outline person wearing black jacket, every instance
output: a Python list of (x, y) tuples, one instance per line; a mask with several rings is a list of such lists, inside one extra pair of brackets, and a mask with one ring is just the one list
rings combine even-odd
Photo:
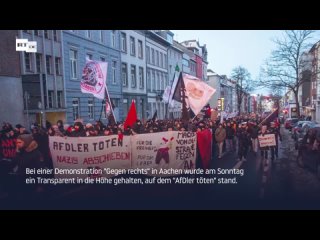
[(273, 122), (271, 124), (270, 132), (271, 134), (275, 134), (275, 136), (276, 146), (272, 146), (271, 149), (271, 159), (273, 163), (275, 156), (278, 160), (278, 152), (279, 140), (282, 141), (282, 137), (280, 132), (278, 128), (277, 128)]
[[(18, 199), (23, 196), (25, 198), (32, 198), (37, 191), (41, 191), (42, 187), (37, 184), (37, 177), (41, 176), (37, 173), (37, 169), (43, 168), (44, 164), (42, 155), (38, 149), (38, 143), (33, 139), (32, 134), (23, 134), (18, 136), (16, 143), (17, 149), (17, 154), (15, 160), (16, 166), (15, 170), (17, 177), (17, 185), (14, 190), (18, 196)], [(35, 184), (26, 184), (26, 179), (30, 177), (35, 178)], [(35, 169), (34, 174), (27, 174), (27, 169)]]
[(235, 131), (232, 127), (230, 123), (231, 122), (227, 122), (226, 131), (226, 145), (227, 151), (235, 151), (234, 142)]
[(250, 136), (252, 143), (252, 149), (255, 154), (258, 152), (258, 138), (259, 128), (255, 122), (251, 123), (252, 125), (250, 129)]

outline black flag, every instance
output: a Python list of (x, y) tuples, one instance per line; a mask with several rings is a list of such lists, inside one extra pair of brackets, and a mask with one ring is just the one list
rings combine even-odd
[(186, 91), (184, 82), (182, 73), (181, 71), (173, 94), (173, 99), (181, 103), (182, 103), (182, 119), (184, 122), (188, 122), (190, 118), (189, 111), (187, 107), (186, 100), (187, 96), (185, 95), (185, 91)]

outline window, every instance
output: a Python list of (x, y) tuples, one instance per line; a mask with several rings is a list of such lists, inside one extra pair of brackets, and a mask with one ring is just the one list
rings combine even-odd
[(155, 71), (152, 71), (152, 79), (151, 90), (155, 90), (155, 86), (156, 88), (155, 83), (156, 83), (155, 78)]
[(77, 77), (77, 51), (73, 50), (70, 50), (69, 55), (70, 53), (70, 61), (71, 77), (72, 79), (76, 79)]
[(127, 52), (127, 45), (126, 42), (127, 44), (126, 39), (126, 33), (121, 32), (121, 51), (123, 52)]
[(116, 32), (117, 31), (113, 30), (111, 32), (111, 46), (114, 48), (116, 48)]
[(87, 53), (86, 56), (87, 59), (92, 60), (92, 54)]
[(85, 36), (90, 39), (91, 39), (91, 30), (85, 30)]
[(34, 30), (34, 34), (35, 36), (39, 36), (39, 30)]
[(160, 80), (159, 71), (156, 76), (157, 77), (156, 80), (156, 90), (160, 90)]
[(151, 49), (151, 63), (154, 64), (155, 64), (155, 56), (154, 49)]
[(52, 70), (51, 72), (51, 63), (52, 59), (51, 61), (51, 56), (46, 55), (46, 68), (47, 74), (51, 74)]
[(146, 48), (146, 51), (147, 63), (150, 63), (150, 48), (148, 45)]
[(107, 114), (106, 113), (106, 104), (104, 100), (102, 103), (102, 109), (103, 109), (101, 118), (104, 119), (106, 119)]
[(72, 101), (73, 117), (73, 120), (75, 120), (79, 118), (80, 109), (79, 106), (79, 98), (73, 98)]
[(172, 71), (172, 65), (169, 65), (169, 72), (171, 75)]
[(121, 69), (121, 73), (123, 86), (127, 87), (128, 86), (127, 73), (127, 65), (126, 63), (122, 63)]
[(36, 63), (37, 73), (41, 73), (42, 71), (42, 55), (38, 53), (36, 53)]
[(164, 65), (163, 63), (164, 68), (167, 68), (167, 56), (168, 55), (164, 54)]
[(127, 98), (123, 98), (123, 109), (124, 115), (127, 115), (129, 107), (128, 106), (128, 99)]
[(88, 117), (90, 120), (94, 119), (94, 100), (93, 98), (89, 98), (88, 101)]
[(159, 66), (159, 51), (156, 51), (156, 66)]
[(113, 106), (113, 110), (114, 109), (119, 107), (119, 99), (117, 98), (111, 98), (110, 100)]
[(61, 65), (60, 61), (61, 61), (59, 57), (55, 57), (55, 61), (56, 75), (60, 75), (61, 73), (60, 67)]
[(138, 57), (142, 59), (143, 59), (143, 44), (141, 40), (138, 40)]
[(53, 35), (54, 41), (58, 41), (57, 34), (57, 30), (53, 30)]
[(147, 84), (148, 90), (150, 90), (151, 80), (150, 70), (148, 70), (147, 73)]
[(135, 88), (136, 86), (136, 67), (135, 65), (131, 65), (131, 87)]
[(106, 60), (104, 57), (100, 57), (100, 61), (103, 62), (107, 61)]
[(164, 90), (164, 85), (163, 87), (164, 83), (163, 79), (163, 75), (164, 74), (160, 73), (160, 80), (159, 78), (160, 84), (160, 90)]
[(130, 54), (134, 56), (135, 56), (135, 39), (132, 37), (130, 37)]
[(116, 84), (116, 61), (112, 61), (112, 83), (115, 84)]
[(25, 68), (27, 72), (31, 72), (32, 70), (32, 69), (31, 54), (26, 52), (25, 53)]
[(139, 86), (142, 90), (144, 87), (144, 72), (142, 67), (139, 67)]
[(57, 98), (58, 102), (57, 100), (58, 108), (62, 108), (63, 106), (63, 91), (57, 91)]
[(163, 67), (163, 54), (164, 53), (160, 52), (160, 67)]
[(102, 44), (104, 41), (104, 34), (103, 30), (99, 30), (99, 40)]
[(44, 37), (47, 39), (49, 39), (49, 31), (48, 30), (44, 30)]
[(53, 108), (54, 104), (54, 91), (50, 90), (48, 92), (48, 101), (49, 99), (48, 106), (49, 108)]

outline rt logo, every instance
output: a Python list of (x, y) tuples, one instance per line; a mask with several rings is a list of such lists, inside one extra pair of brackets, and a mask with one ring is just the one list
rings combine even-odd
[(37, 42), (35, 41), (28, 41), (28, 39), (16, 39), (16, 51), (20, 51), (33, 52), (37, 52)]

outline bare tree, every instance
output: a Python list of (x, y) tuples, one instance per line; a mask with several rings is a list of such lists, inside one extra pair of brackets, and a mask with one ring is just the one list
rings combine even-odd
[(299, 88), (303, 83), (311, 79), (303, 75), (304, 70), (311, 64), (311, 59), (307, 56), (306, 52), (311, 47), (307, 40), (311, 39), (314, 31), (310, 30), (290, 30), (284, 32), (283, 38), (274, 40), (276, 44), (276, 49), (271, 53), (271, 57), (267, 60), (266, 64), (261, 71), (260, 85), (274, 90), (279, 89), (291, 90), (294, 94), (295, 98), (298, 116), (300, 116), (300, 105), (298, 96)]
[(241, 105), (243, 101), (244, 96), (254, 89), (254, 82), (251, 78), (250, 74), (247, 69), (241, 66), (235, 67), (232, 71), (231, 77), (233, 81), (235, 81), (236, 94), (237, 98), (238, 106), (238, 114), (242, 113), (241, 112)]

